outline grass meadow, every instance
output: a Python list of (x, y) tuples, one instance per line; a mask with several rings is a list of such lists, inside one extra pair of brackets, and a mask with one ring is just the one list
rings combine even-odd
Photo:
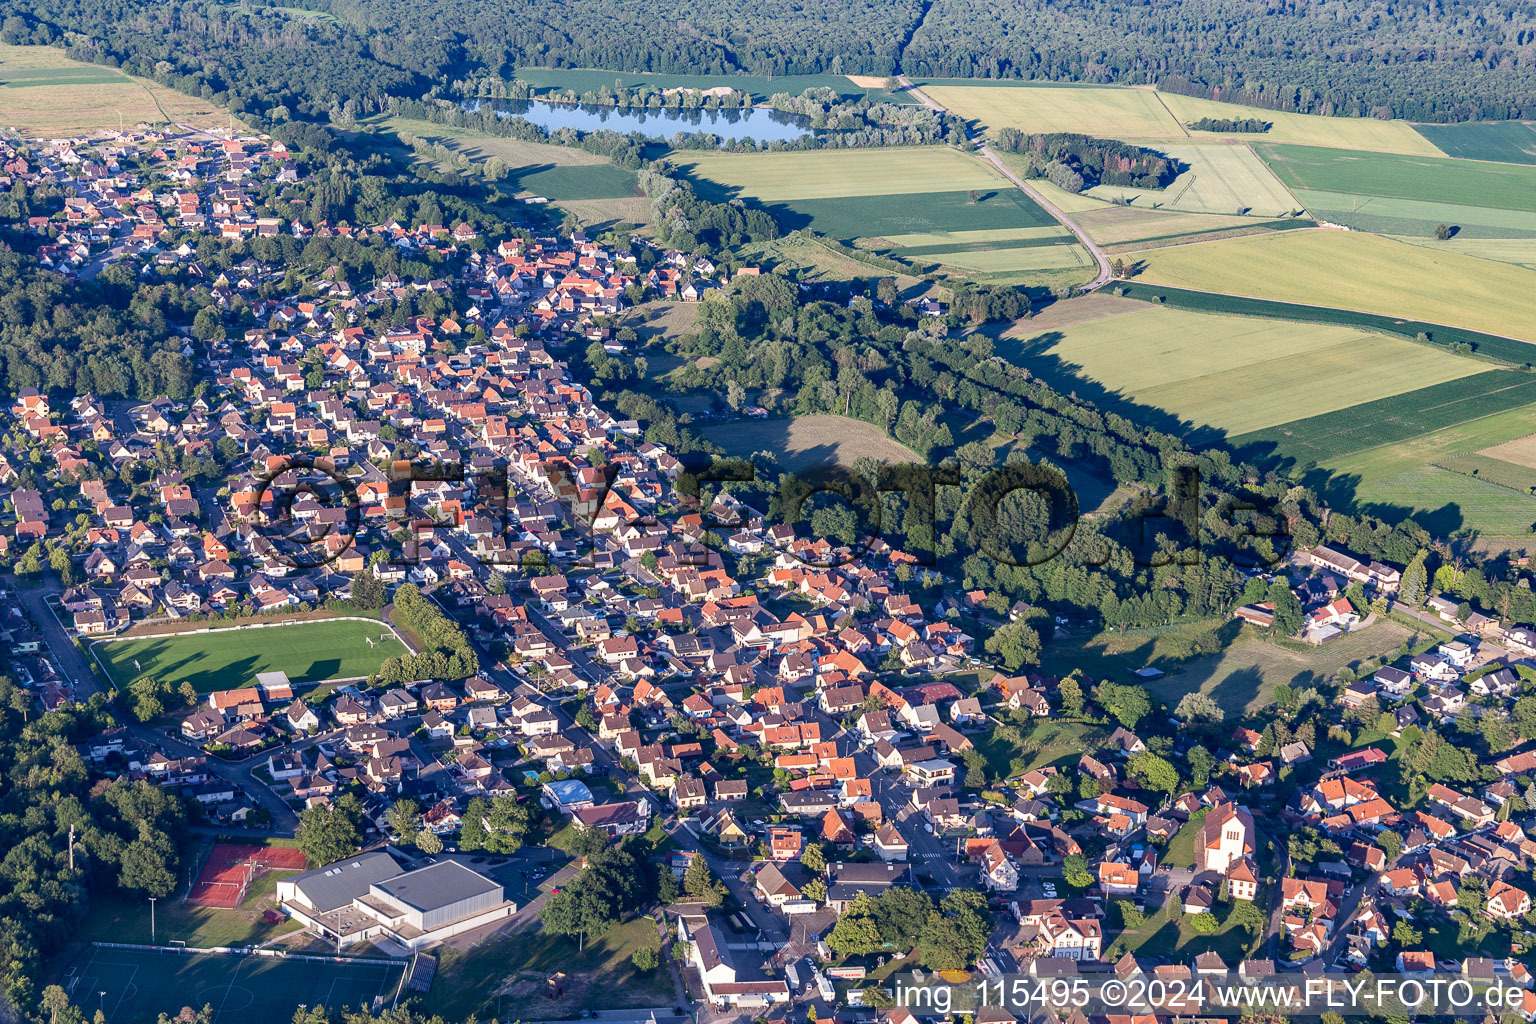
[(541, 195), (553, 200), (601, 200), (631, 198), (637, 196), (637, 175), (604, 158), (573, 147), (552, 145), (489, 135), (468, 129), (393, 116), (382, 123), (385, 128), (397, 134), (404, 132), (430, 143), (440, 144), (479, 163), (493, 157), (500, 158), (510, 169), (503, 185), (519, 193)]
[(1146, 265), (1138, 280), (1148, 283), (1298, 303), (1331, 306), (1455, 326), (1536, 342), (1536, 275), (1525, 268), (1399, 242), (1363, 233), (1326, 230), (1297, 230), (1158, 249), (1141, 254)]
[(1347, 327), (1222, 316), (1167, 308), (1145, 307), (1002, 342), (998, 351), (1038, 376), (1057, 381), (1069, 375), (1089, 378), (1114, 395), (1163, 410), (1183, 420), (1240, 434), (1420, 388), (1427, 382), (1440, 382), (1483, 372), (1488, 365), (1429, 346)]
[[(1044, 650), (1042, 670), (1065, 673), (1078, 666), (1093, 678), (1133, 679), (1132, 672), (1145, 667), (1161, 668), (1165, 675), (1151, 679), (1134, 679), (1171, 707), (1187, 692), (1197, 691), (1214, 698), (1231, 719), (1269, 706), (1276, 685), (1312, 686), (1345, 668), (1395, 650), (1410, 632), (1393, 622), (1378, 622), (1316, 648), (1296, 643), (1277, 644), (1263, 638), (1249, 626), (1239, 627), (1235, 620), (1210, 620), (1173, 626), (1057, 638)], [(1231, 640), (1220, 653), (1179, 660), (1192, 633), (1216, 628)]]
[(676, 154), (680, 169), (693, 180), (701, 195), (717, 201), (741, 197), (765, 207), (786, 231), (804, 228), (842, 240), (866, 239), (866, 245), (929, 267), (943, 266), (965, 278), (1023, 283), (1061, 276), (1078, 281), (1089, 274), (1093, 260), (1051, 216), (987, 163), (946, 147), (918, 147), (889, 150), (830, 150), (752, 154), (691, 152)]
[(175, 686), (189, 680), (199, 692), (253, 685), (257, 672), (283, 670), (294, 683), (367, 676), (388, 658), (405, 654), (405, 647), (392, 637), (382, 623), (371, 621), (320, 619), (258, 628), (233, 628), (198, 634), (141, 638), (94, 644), (92, 651), (120, 687), (145, 674)]
[(866, 456), (888, 463), (917, 462), (917, 455), (872, 424), (841, 416), (820, 414), (800, 417), (709, 424), (699, 428), (701, 433), (734, 455), (746, 456), (761, 449), (774, 452), (783, 468), (792, 472), (835, 463), (851, 467), (855, 459)]
[(146, 124), (159, 124), (174, 121), (204, 126), (228, 124), (229, 114), (209, 102), (171, 90), (111, 68), (71, 60), (58, 49), (44, 46), (19, 46), (0, 44), (0, 127), (15, 129), (24, 136), (63, 137)]
[[(579, 1010), (612, 1009), (671, 1005), (676, 999), (671, 977), (666, 967), (646, 974), (636, 970), (630, 958), (640, 946), (660, 947), (657, 923), (649, 918), (635, 918), (588, 939), (583, 950), (574, 939), (523, 927), (466, 948), (445, 947), (440, 951), (439, 976), (424, 1000), (426, 1010), (449, 1020), (478, 1019), (506, 1019), (531, 1013), (556, 1019), (575, 1018)], [(564, 998), (552, 1001), (543, 994), (546, 978), (558, 970), (567, 973)]]

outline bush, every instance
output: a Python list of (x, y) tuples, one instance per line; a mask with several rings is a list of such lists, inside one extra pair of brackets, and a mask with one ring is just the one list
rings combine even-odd
[(643, 973), (650, 973), (658, 967), (660, 962), (659, 952), (657, 948), (649, 946), (635, 948), (631, 958), (635, 969)]
[(1209, 935), (1215, 933), (1219, 926), (1214, 916), (1209, 913), (1201, 913), (1188, 916), (1189, 927), (1198, 935)]

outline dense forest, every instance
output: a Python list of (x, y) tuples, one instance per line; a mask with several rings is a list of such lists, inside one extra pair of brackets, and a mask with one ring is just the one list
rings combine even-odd
[(1155, 150), (1119, 141), (1092, 138), (1086, 135), (1066, 133), (1042, 134), (1025, 134), (1013, 128), (1003, 128), (998, 132), (997, 147), (1004, 151), (1018, 153), (1026, 158), (1026, 171), (1029, 176), (1045, 178), (1067, 191), (1074, 192), (1100, 184), (1155, 189), (1166, 188), (1184, 168), (1175, 160)]
[[(0, 848), (0, 950), (0, 1012), (35, 1005), (42, 959), (62, 948), (89, 907), (92, 897), (165, 898), (175, 887), (185, 835), (185, 812), (180, 798), (146, 782), (124, 779), (92, 783), (85, 763), (75, 745), (111, 723), (105, 697), (96, 694), (88, 705), (74, 705), (27, 720), (34, 698), (6, 677), (0, 677)], [(69, 857), (73, 832), (73, 867)]]
[(184, 399), (190, 394), (195, 370), (174, 330), (177, 325), (189, 325), (207, 298), (207, 288), (195, 292), (181, 287), (138, 282), (132, 269), (124, 264), (108, 267), (92, 282), (69, 282), (39, 267), (36, 261), (0, 243), (0, 377), (10, 391), (27, 386), (150, 400), (158, 395)]
[(1105, 3), (1100, 0), (1026, 0), (1000, 5), (974, 0), (937, 0), (900, 58), (903, 72), (912, 76), (979, 77), (1158, 85), (1165, 90), (1288, 111), (1440, 121), (1527, 117), (1536, 112), (1531, 70), (1536, 66), (1535, 6), (1528, 0), (1412, 0), (1393, 4), (1378, 0), (1299, 0), (1281, 5), (1264, 0), (1215, 0), (1209, 3)]
[(458, 0), (423, 6), (388, 0), (308, 0), (314, 14), (295, 8), (242, 8), (200, 0), (172, 0), (149, 6), (125, 0), (13, 0), (0, 27), (0, 42), (63, 44), (73, 56), (117, 65), (248, 114), (273, 118), (349, 118), (382, 110), (389, 96), (421, 98), (444, 94), (452, 81), (480, 75), (511, 79), (518, 64), (693, 74), (892, 74), (1158, 85), (1165, 90), (1290, 111), (1440, 121), (1536, 117), (1536, 33), (1533, 0), (1369, 2), (1306, 0), (1279, 6), (1260, 0), (1218, 0), (1210, 4), (1101, 3), (1096, 0), (1027, 0), (1002, 6), (971, 0), (908, 0), (886, 5), (832, 0), (773, 6), (720, 0), (679, 11), (644, 0), (562, 0), (494, 5)]

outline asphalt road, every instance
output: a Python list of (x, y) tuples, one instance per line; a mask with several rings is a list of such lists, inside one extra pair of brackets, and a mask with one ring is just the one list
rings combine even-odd
[[(61, 586), (51, 577), (34, 586), (19, 586), (14, 577), (6, 577), (6, 586), (15, 592), (40, 632), (60, 675), (69, 683), (76, 699), (83, 701), (102, 689), (85, 658), (45, 599), (61, 592)], [(254, 757), (242, 763), (230, 763), (208, 755), (206, 761), (208, 774), (235, 786), (272, 815), (273, 831), (290, 834), (298, 825), (298, 815), (254, 773), (255, 767), (265, 763), (266, 757)], [(143, 724), (125, 722), (128, 732), (145, 745), (164, 750), (169, 756), (184, 757), (202, 753), (196, 746)]]
[[(966, 122), (967, 138), (976, 146), (978, 154), (1049, 214), (1070, 230), (1095, 259), (1098, 269), (1095, 279), (1083, 287), (1086, 292), (1096, 289), (1107, 283), (1112, 277), (1109, 259), (1103, 251), (1071, 217), (1048, 200), (1036, 189), (1010, 171), (990, 149), (983, 134), (976, 131)], [(939, 112), (948, 112), (945, 108), (915, 86), (905, 75), (897, 76), (897, 82), (910, 94), (930, 109)]]

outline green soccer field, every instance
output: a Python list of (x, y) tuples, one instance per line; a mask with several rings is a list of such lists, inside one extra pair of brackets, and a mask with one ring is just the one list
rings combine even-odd
[(145, 674), (177, 686), (188, 680), (200, 692), (252, 685), (258, 672), (281, 670), (295, 683), (368, 676), (386, 659), (408, 653), (381, 622), (321, 619), (271, 627), (227, 629), (206, 633), (96, 643), (91, 650), (120, 687)]
[(343, 1007), (372, 1008), (377, 998), (386, 1007), (393, 1004), (406, 965), (399, 961), (344, 958), (334, 962), (216, 954), (189, 954), (166, 950), (95, 948), (85, 954), (63, 981), (74, 1002), (88, 1014), (100, 1009), (112, 1024), (138, 1024), (155, 1021), (162, 1012), (174, 1017), (185, 1005), (197, 1010), (211, 1005), (214, 1024), (269, 1024), (290, 1019), (298, 1005), (325, 1006), (335, 1013)]

